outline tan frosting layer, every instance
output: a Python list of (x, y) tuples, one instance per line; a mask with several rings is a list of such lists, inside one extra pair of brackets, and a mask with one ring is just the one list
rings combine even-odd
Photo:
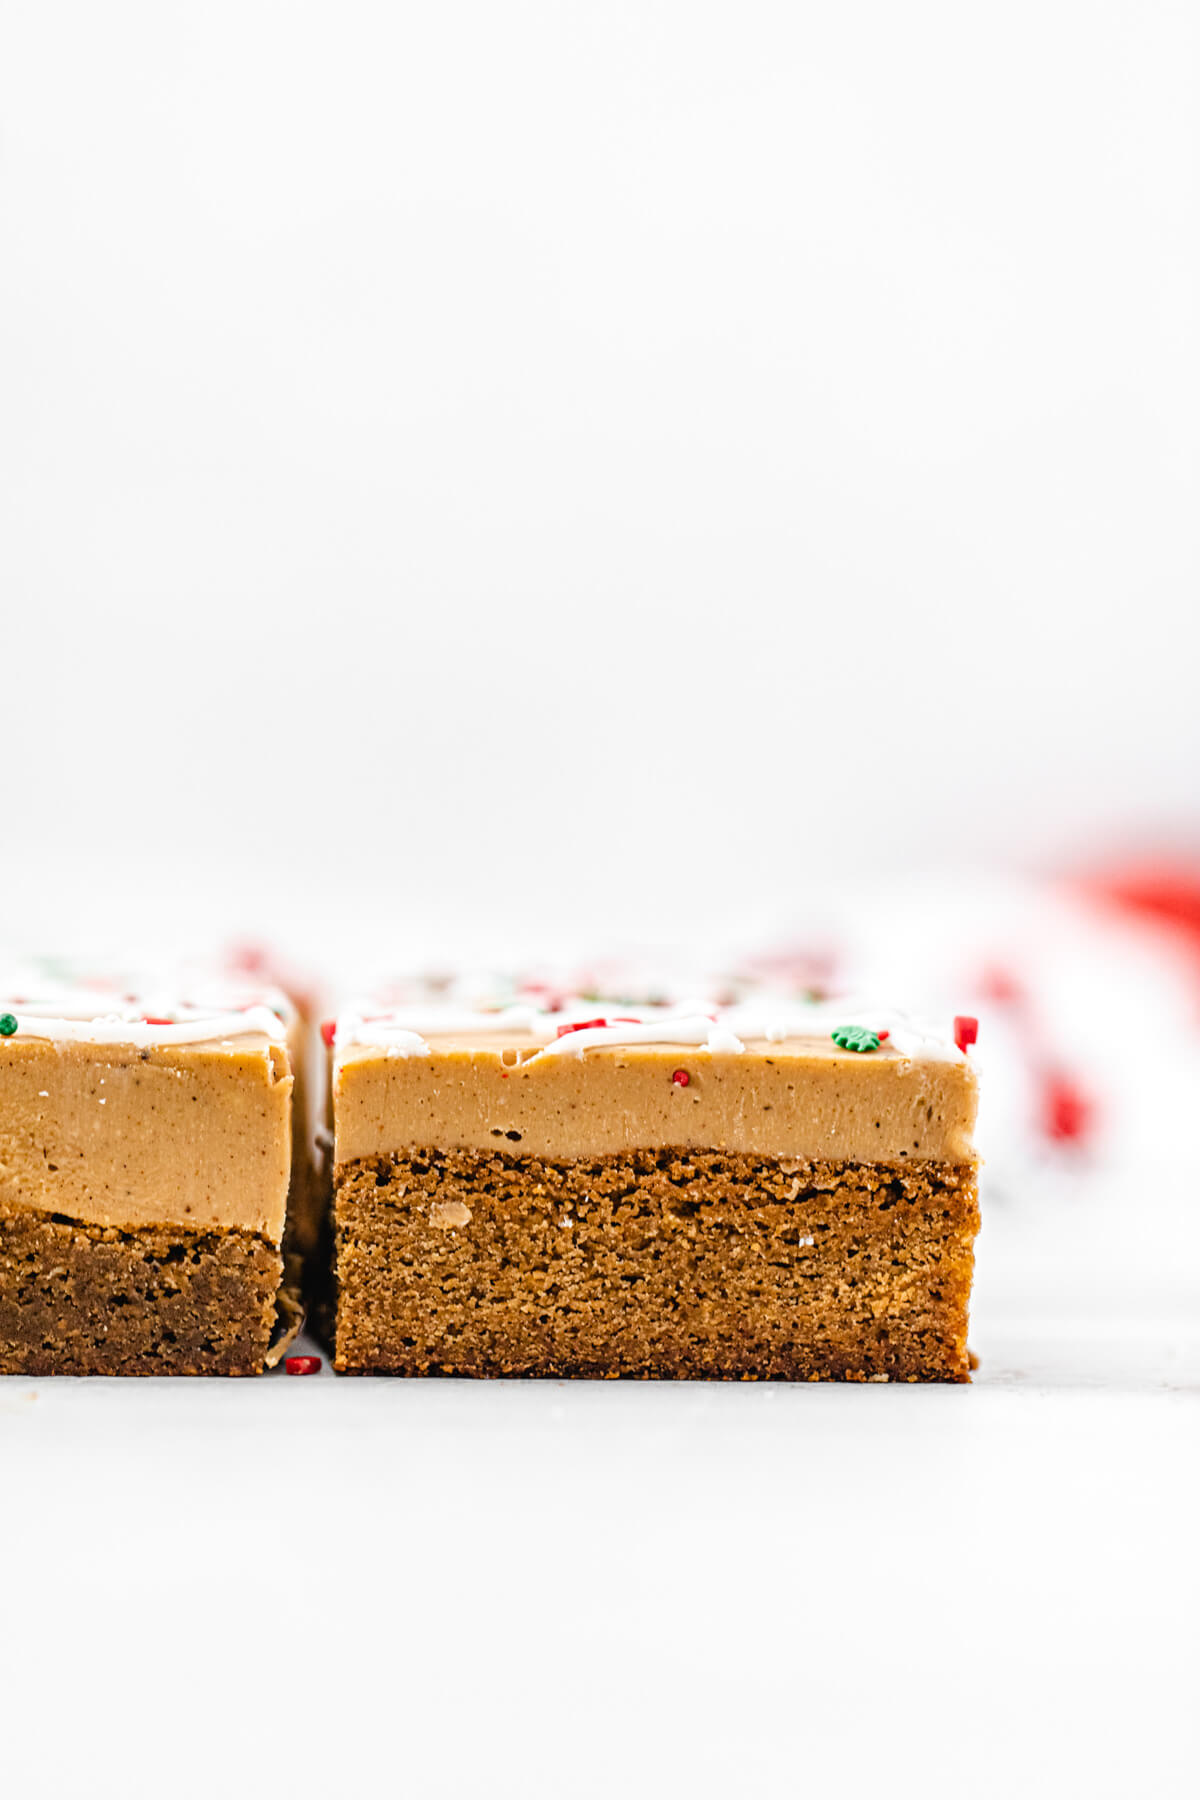
[(170, 1225), (200, 1229), (241, 1229), (279, 1243), (283, 1233), (290, 1166), (292, 1073), (287, 1049), (265, 1037), (248, 1036), (227, 1044), (138, 1048), (17, 1037), (0, 1042), (0, 1197), (10, 1206), (43, 1210), (91, 1224), (124, 1228)]
[[(340, 1163), (421, 1146), (478, 1150), (491, 1148), (555, 1159), (666, 1145), (722, 1149), (732, 1153), (861, 1160), (970, 1159), (977, 1100), (976, 1074), (970, 1062), (907, 1058), (887, 1048), (859, 1056), (820, 1040), (748, 1041), (743, 1053), (649, 1044), (546, 1057), (503, 1038), (480, 1035), (459, 1039), (431, 1038), (429, 1055), (389, 1055), (369, 1045), (340, 1050), (334, 1065), (335, 1159)], [(686, 1087), (672, 1080), (676, 1069), (688, 1073)]]

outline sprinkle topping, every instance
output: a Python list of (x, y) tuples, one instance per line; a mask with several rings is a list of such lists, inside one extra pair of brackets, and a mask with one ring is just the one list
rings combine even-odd
[(66, 959), (36, 958), (15, 963), (0, 974), (0, 1034), (48, 1041), (150, 1047), (223, 1042), (253, 1036), (279, 1041), (293, 1009), (283, 993), (259, 983), (250, 984), (224, 964), (201, 961), (151, 965), (140, 971), (109, 964), (99, 970)]
[(327, 1048), (333, 1048), (336, 1030), (336, 1022), (332, 1020), (324, 1020), (320, 1026), (320, 1033), (323, 1041)]
[(286, 1357), (284, 1364), (286, 1374), (293, 1376), (304, 1376), (317, 1373), (321, 1367), (321, 1357), (299, 1355)]
[(861, 1026), (849, 1025), (835, 1027), (831, 1033), (832, 1040), (841, 1048), (858, 1053), (872, 1052), (880, 1047), (880, 1035), (875, 1031)]
[[(742, 1053), (751, 1039), (775, 1045), (791, 1039), (828, 1042), (833, 1028), (858, 1034), (858, 1050), (875, 1051), (887, 1038), (889, 1054), (904, 1060), (961, 1060), (947, 1020), (941, 1030), (894, 1008), (847, 995), (836, 1001), (807, 999), (793, 990), (747, 976), (739, 982), (700, 975), (670, 991), (633, 969), (599, 982), (593, 973), (585, 981), (563, 976), (516, 977), (466, 971), (456, 978), (402, 977), (359, 996), (338, 1015), (334, 1048), (339, 1055), (352, 1054), (360, 1046), (395, 1057), (430, 1055), (432, 1041), (486, 1036), (530, 1047), (521, 1064), (564, 1055), (670, 1045), (721, 1056)], [(600, 1006), (623, 1007), (621, 1014), (596, 1009)]]
[(960, 1015), (954, 1018), (954, 1039), (958, 1048), (965, 1054), (969, 1046), (975, 1043), (978, 1037), (978, 1021), (975, 1017)]
[[(556, 1034), (557, 1038), (561, 1038), (571, 1033), (584, 1030), (606, 1028), (608, 1024), (608, 1020), (604, 1016), (557, 1026)], [(584, 996), (585, 999), (593, 996)]]
[(677, 1087), (686, 1088), (690, 1083), (690, 1074), (686, 1069), (678, 1068), (673, 1072), (672, 1081)]
[(1095, 1119), (1094, 1103), (1088, 1093), (1065, 1071), (1050, 1069), (1042, 1078), (1040, 1104), (1042, 1130), (1052, 1142), (1080, 1144), (1090, 1136)]

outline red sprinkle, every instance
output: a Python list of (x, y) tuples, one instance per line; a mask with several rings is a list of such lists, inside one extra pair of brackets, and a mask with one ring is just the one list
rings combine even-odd
[(886, 1041), (890, 1036), (890, 1032), (886, 1027), (877, 1031), (876, 1035), (880, 1042)]
[(170, 1025), (176, 1022), (169, 1018), (147, 1015), (143, 1015), (143, 1022), (149, 1025), (160, 1026)]
[(260, 944), (248, 942), (232, 945), (227, 956), (231, 967), (247, 973), (261, 973), (267, 969), (270, 960), (267, 950)]
[(286, 1373), (293, 1376), (304, 1376), (317, 1373), (321, 1367), (321, 1358), (316, 1356), (301, 1356), (286, 1357), (284, 1365)]
[(1090, 1135), (1095, 1116), (1094, 1104), (1085, 1091), (1067, 1073), (1051, 1070), (1043, 1078), (1040, 1098), (1042, 1130), (1051, 1141), (1078, 1143)]
[(681, 1068), (674, 1071), (672, 1077), (673, 1083), (681, 1087), (687, 1087), (690, 1083), (690, 1073), (686, 1070)]
[(1016, 1007), (1022, 1006), (1026, 999), (1025, 990), (1017, 976), (1004, 965), (995, 964), (984, 969), (979, 978), (978, 985), (982, 996), (994, 1004)]
[(965, 1053), (970, 1045), (976, 1043), (978, 1036), (978, 1021), (976, 1017), (961, 1015), (954, 1018), (954, 1039), (957, 1047)]
[(335, 1039), (336, 1023), (333, 1019), (321, 1022), (320, 1029), (320, 1034), (326, 1046), (332, 1049)]
[(556, 1035), (560, 1038), (573, 1032), (604, 1027), (608, 1024), (607, 1018), (599, 1017), (583, 1021), (558, 1026)]

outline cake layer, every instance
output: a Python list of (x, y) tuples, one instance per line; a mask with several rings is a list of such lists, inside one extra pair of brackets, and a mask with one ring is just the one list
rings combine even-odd
[(133, 1231), (159, 1226), (198, 1231), (227, 1228), (279, 1242), (284, 1230), (291, 1152), (291, 1069), (286, 1044), (252, 1032), (225, 1042), (125, 1045), (16, 1034), (0, 1043), (0, 1204), (7, 1210), (62, 1215), (84, 1223)]
[(276, 1245), (246, 1231), (181, 1231), (158, 1228), (127, 1230), (77, 1223), (39, 1211), (0, 1205), (0, 1375), (251, 1375), (261, 1370), (274, 1327), (283, 1260)]
[(848, 1053), (826, 1038), (752, 1039), (733, 1050), (654, 1042), (548, 1050), (512, 1034), (478, 1032), (468, 1038), (430, 1036), (423, 1054), (395, 1054), (373, 1044), (339, 1045), (334, 1069), (335, 1157), (339, 1164), (422, 1146), (484, 1150), (519, 1144), (521, 1155), (552, 1159), (603, 1156), (663, 1144), (764, 1157), (785, 1156), (856, 1161), (968, 1161), (977, 1100), (976, 1074), (966, 1058), (911, 1057), (884, 1043), (868, 1056)]
[(610, 1151), (567, 1159), (530, 1154), (459, 1149), (395, 1152), (338, 1160), (334, 1196), (338, 1293), (335, 1366), (341, 1371), (482, 1376), (606, 1376), (960, 1381), (968, 1379), (966, 1328), (978, 1210), (973, 1159), (860, 1161), (674, 1148)]

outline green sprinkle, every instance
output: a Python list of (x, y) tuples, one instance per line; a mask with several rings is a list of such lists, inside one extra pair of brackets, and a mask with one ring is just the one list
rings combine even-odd
[(832, 1040), (841, 1048), (859, 1053), (877, 1050), (880, 1045), (880, 1038), (874, 1031), (858, 1026), (836, 1026), (831, 1033)]
[(16, 1033), (18, 1029), (18, 1019), (11, 1013), (6, 1012), (0, 1015), (0, 1036), (9, 1037)]

